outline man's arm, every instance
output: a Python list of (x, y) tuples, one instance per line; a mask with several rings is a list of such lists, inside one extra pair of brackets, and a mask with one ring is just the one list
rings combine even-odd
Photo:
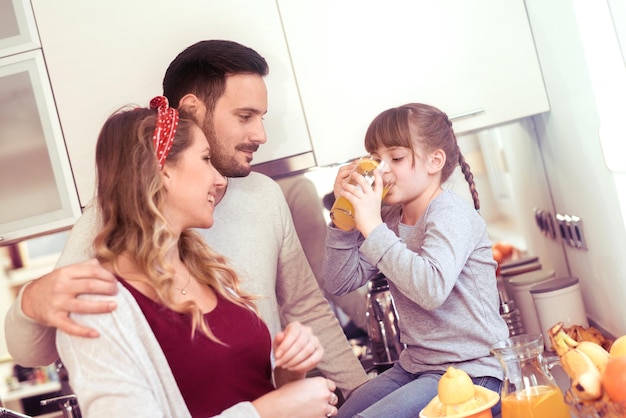
[(359, 386), (369, 380), (362, 366), (352, 351), (340, 325), (328, 302), (324, 297), (309, 265), (295, 230), (289, 209), (284, 199), (276, 203), (282, 206), (284, 234), (283, 244), (279, 260), (279, 264), (276, 291), (283, 318), (287, 322), (298, 321), (312, 328), (325, 350), (325, 354), (318, 367), (324, 376), (336, 382), (346, 398)]
[[(66, 243), (56, 269), (50, 273), (24, 286), (8, 312), (5, 321), (5, 336), (9, 352), (18, 364), (31, 367), (50, 364), (58, 358), (54, 341), (57, 327), (72, 335), (97, 338), (98, 334), (95, 330), (79, 325), (68, 317), (70, 312), (85, 313), (103, 313), (115, 309), (115, 305), (109, 302), (78, 300), (77, 295), (84, 293), (91, 293), (111, 295), (116, 293), (115, 278), (94, 260), (87, 261), (93, 254), (92, 243), (100, 224), (99, 216), (91, 205), (85, 211), (73, 228)], [(71, 263), (79, 263), (60, 268)]]
[(55, 361), (58, 357), (55, 346), (55, 334), (54, 329), (43, 326), (28, 317), (22, 312), (21, 307), (22, 296), (24, 291), (30, 284), (26, 284), (22, 288), (5, 317), (5, 337), (9, 353), (14, 359), (16, 363), (26, 367), (33, 367), (47, 365)]
[(340, 308), (350, 319), (355, 325), (364, 330), (366, 326), (367, 291), (366, 286), (344, 295), (334, 295), (324, 290), (324, 283), (323, 264), (326, 246), (327, 222), (324, 218), (324, 210), (321, 198), (319, 197), (314, 183), (302, 175), (298, 175), (277, 180), (284, 194), (291, 213), (295, 229), (307, 259), (324, 297), (336, 307)]

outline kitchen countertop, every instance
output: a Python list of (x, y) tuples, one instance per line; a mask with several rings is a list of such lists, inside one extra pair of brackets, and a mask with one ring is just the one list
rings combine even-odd
[(5, 403), (19, 400), (25, 398), (39, 395), (47, 393), (56, 392), (61, 390), (61, 384), (57, 380), (40, 384), (23, 384), (16, 389), (12, 390), (4, 390), (0, 395), (0, 399)]

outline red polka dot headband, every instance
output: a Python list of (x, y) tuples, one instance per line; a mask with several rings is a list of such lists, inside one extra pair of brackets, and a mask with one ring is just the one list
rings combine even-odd
[(163, 96), (157, 96), (150, 101), (150, 109), (156, 109), (158, 113), (153, 138), (153, 142), (155, 150), (155, 154), (160, 168), (162, 168), (165, 161), (170, 151), (176, 131), (179, 119), (179, 115), (176, 109), (169, 107), (169, 103), (167, 98)]

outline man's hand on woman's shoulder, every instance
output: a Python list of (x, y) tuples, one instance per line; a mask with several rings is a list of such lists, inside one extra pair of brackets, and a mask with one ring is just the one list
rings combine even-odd
[(94, 314), (112, 312), (116, 307), (116, 303), (112, 301), (101, 301), (82, 299), (78, 299), (78, 295), (85, 294), (116, 295), (117, 287), (115, 276), (100, 265), (96, 259), (91, 259), (87, 261), (57, 268), (51, 272), (27, 284), (22, 296), (21, 307), (26, 316), (43, 325), (59, 329), (71, 335), (94, 338), (99, 336), (98, 332), (91, 328), (80, 325), (69, 317), (69, 313)]

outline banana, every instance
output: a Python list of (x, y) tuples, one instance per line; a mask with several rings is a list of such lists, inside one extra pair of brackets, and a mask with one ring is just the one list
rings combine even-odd
[(563, 328), (563, 323), (558, 323), (549, 329), (548, 333), (554, 349), (559, 357), (561, 365), (566, 373), (571, 379), (571, 387), (572, 391), (580, 400), (587, 401), (592, 401), (601, 398), (603, 394), (601, 379), (602, 373), (608, 361), (607, 352), (599, 345), (589, 342), (578, 342), (568, 335)]
[(553, 326), (548, 330), (549, 337), (551, 341), (553, 348), (559, 356), (560, 356), (570, 349), (576, 348), (579, 343), (566, 333), (563, 327), (563, 322), (559, 322)]
[(599, 370), (588, 355), (581, 351), (575, 348), (570, 348), (561, 355), (559, 355), (561, 365), (568, 376), (574, 381), (578, 379), (578, 377), (584, 373), (591, 375), (597, 375), (598, 379), (601, 377)]
[(588, 401), (595, 401), (600, 399), (603, 395), (603, 391), (599, 372), (594, 369), (594, 372), (584, 372), (578, 375), (576, 379), (572, 379), (571, 388), (572, 392), (581, 400), (585, 402)]
[(598, 344), (588, 341), (580, 341), (576, 347), (579, 350), (586, 354), (592, 361), (596, 367), (599, 371), (601, 375), (604, 374), (605, 369), (608, 362), (610, 358), (610, 355), (608, 351)]
[(553, 347), (559, 356), (562, 356), (567, 350), (574, 349), (581, 351), (589, 357), (600, 373), (602, 375), (610, 358), (610, 353), (600, 345), (594, 342), (588, 341), (577, 341), (568, 334), (563, 326), (563, 322), (560, 322), (549, 329), (549, 334)]

